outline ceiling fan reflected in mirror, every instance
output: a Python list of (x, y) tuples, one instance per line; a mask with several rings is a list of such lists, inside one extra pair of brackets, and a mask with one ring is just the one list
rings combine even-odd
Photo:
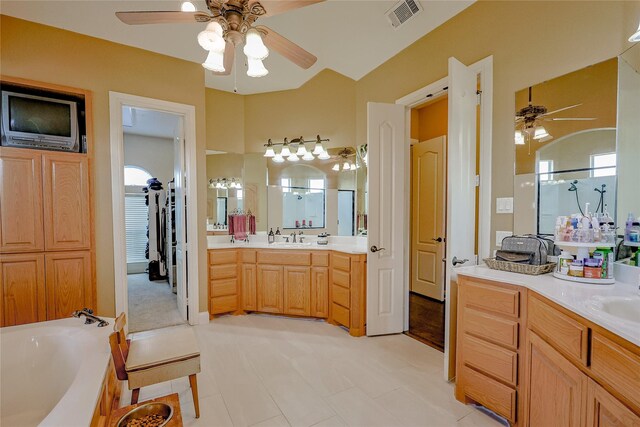
[(553, 137), (544, 126), (542, 122), (555, 121), (591, 121), (597, 119), (590, 117), (548, 117), (557, 113), (577, 107), (582, 105), (582, 103), (572, 105), (550, 111), (544, 106), (540, 105), (533, 105), (532, 100), (532, 87), (528, 87), (528, 105), (516, 112), (515, 119), (515, 145), (522, 145), (533, 140), (544, 142), (551, 140)]
[(209, 52), (203, 66), (217, 75), (228, 75), (232, 71), (237, 46), (244, 44), (243, 51), (247, 58), (247, 75), (251, 77), (261, 77), (267, 75), (268, 71), (262, 62), (269, 54), (269, 50), (274, 50), (301, 68), (308, 69), (318, 60), (315, 56), (268, 27), (254, 25), (258, 18), (272, 16), (303, 7), (323, 2), (323, 0), (206, 0), (208, 12), (197, 11), (192, 2), (184, 2), (180, 11), (128, 11), (116, 12), (116, 16), (125, 24), (134, 25), (174, 23), (207, 23), (206, 28), (198, 34), (198, 42), (202, 48)]

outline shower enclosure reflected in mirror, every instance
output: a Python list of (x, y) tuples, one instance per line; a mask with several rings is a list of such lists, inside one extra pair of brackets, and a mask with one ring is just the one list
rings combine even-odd
[(607, 213), (615, 219), (616, 212), (616, 175), (617, 170), (616, 137), (618, 62), (617, 57), (524, 89), (516, 93), (515, 137), (516, 153), (514, 192), (514, 234), (553, 234), (557, 216), (584, 212), (588, 205), (589, 212)]

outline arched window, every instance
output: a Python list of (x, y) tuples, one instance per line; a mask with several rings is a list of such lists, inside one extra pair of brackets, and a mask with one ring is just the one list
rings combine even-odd
[(149, 172), (142, 168), (135, 166), (124, 166), (124, 182), (125, 186), (147, 186), (147, 180), (152, 179), (152, 175)]

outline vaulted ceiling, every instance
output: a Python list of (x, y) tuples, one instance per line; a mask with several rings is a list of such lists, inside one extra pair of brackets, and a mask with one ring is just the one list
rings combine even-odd
[[(359, 79), (420, 38), (471, 5), (474, 1), (420, 1), (424, 10), (396, 29), (391, 26), (385, 13), (396, 4), (397, 0), (329, 0), (272, 17), (259, 18), (258, 23), (270, 27), (318, 57), (317, 63), (305, 71), (274, 52), (263, 62), (270, 72), (265, 78), (246, 77), (243, 54), (236, 55), (236, 72), (224, 77), (206, 71), (206, 87), (232, 92), (236, 87), (239, 94), (252, 94), (297, 88), (324, 69), (329, 68), (355, 80)], [(181, 0), (108, 1), (92, 0), (59, 1), (13, 0), (2, 0), (1, 13), (7, 15), (84, 34), (198, 63), (205, 61), (206, 53), (197, 43), (197, 34), (204, 29), (205, 24), (164, 24), (131, 26), (123, 23), (115, 17), (115, 11), (158, 10), (180, 10)], [(207, 11), (204, 1), (195, 1), (196, 6), (199, 11)]]

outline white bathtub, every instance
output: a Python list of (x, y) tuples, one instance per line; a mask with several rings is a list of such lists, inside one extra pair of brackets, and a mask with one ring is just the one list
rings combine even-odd
[(113, 330), (113, 319), (108, 319), (110, 325), (100, 328), (95, 325), (84, 325), (84, 319), (70, 318), (5, 328), (0, 329), (0, 426), (52, 426), (85, 427), (89, 425), (101, 391), (101, 386), (110, 358), (108, 336)]

